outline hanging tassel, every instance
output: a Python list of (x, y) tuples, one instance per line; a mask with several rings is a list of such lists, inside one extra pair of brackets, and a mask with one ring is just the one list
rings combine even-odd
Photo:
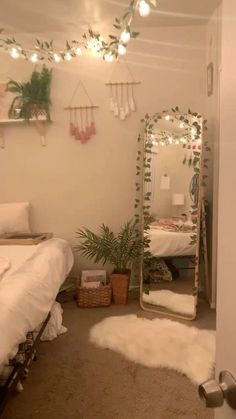
[(133, 84), (131, 88), (130, 103), (130, 108), (132, 112), (135, 112), (136, 110), (136, 108), (133, 95)]
[(91, 135), (95, 135), (96, 133), (96, 128), (94, 120), (93, 108), (91, 106), (91, 120), (90, 131)]

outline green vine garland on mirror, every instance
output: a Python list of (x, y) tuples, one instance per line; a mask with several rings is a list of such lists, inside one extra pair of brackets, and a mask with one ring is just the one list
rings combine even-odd
[[(149, 249), (150, 240), (148, 236), (148, 231), (153, 220), (150, 212), (151, 192), (145, 191), (145, 186), (151, 182), (151, 167), (153, 148), (156, 145), (182, 144), (186, 146), (190, 143), (196, 141), (196, 143), (202, 141), (201, 148), (197, 149), (193, 151), (193, 158), (189, 164), (193, 169), (194, 173), (200, 176), (200, 184), (205, 187), (207, 176), (202, 170), (208, 168), (207, 163), (209, 159), (204, 156), (205, 152), (209, 152), (210, 148), (207, 141), (203, 141), (203, 132), (207, 130), (207, 121), (203, 119), (201, 115), (190, 110), (185, 114), (181, 113), (177, 105), (169, 111), (165, 110), (160, 113), (156, 113), (151, 116), (147, 113), (142, 121), (144, 129), (143, 131), (144, 141), (141, 134), (138, 137), (138, 148), (136, 162), (136, 177), (137, 175), (136, 188), (137, 196), (135, 200), (135, 218), (140, 230), (144, 232), (145, 242), (144, 254), (144, 259), (151, 256)], [(182, 136), (174, 135), (169, 135), (163, 130), (160, 131), (160, 137), (156, 138), (155, 126), (159, 121), (164, 119), (171, 122), (178, 122), (183, 130)], [(191, 207), (191, 213), (193, 220), (193, 233), (191, 236), (191, 244), (196, 244), (197, 240), (197, 219), (199, 208), (194, 203)], [(187, 158), (183, 163), (187, 164)]]
[[(53, 40), (47, 41), (41, 41), (38, 39), (35, 40), (35, 45), (31, 48), (26, 48), (18, 41), (13, 37), (0, 38), (0, 49), (8, 51), (13, 58), (17, 58), (21, 57), (34, 63), (41, 61), (58, 62), (62, 60), (70, 61), (71, 59), (81, 55), (82, 53), (81, 46), (94, 51), (98, 53), (101, 57), (107, 61), (111, 61), (121, 55), (125, 54), (127, 44), (131, 38), (136, 38), (140, 33), (133, 30), (133, 21), (138, 8), (141, 16), (148, 16), (151, 7), (157, 7), (157, 0), (131, 0), (128, 6), (126, 6), (121, 17), (116, 17), (113, 26), (120, 33), (116, 34), (109, 34), (109, 40), (106, 42), (100, 32), (94, 31), (91, 27), (83, 35), (81, 41), (77, 40), (66, 41), (64, 50), (55, 50)], [(4, 29), (0, 29), (0, 33), (2, 33)], [(146, 13), (141, 13), (142, 11)]]

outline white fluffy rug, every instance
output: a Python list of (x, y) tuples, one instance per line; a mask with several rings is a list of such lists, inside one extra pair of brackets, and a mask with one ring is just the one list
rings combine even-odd
[(143, 293), (143, 301), (150, 304), (159, 306), (164, 307), (168, 309), (173, 312), (186, 315), (194, 315), (194, 296), (185, 294), (180, 294), (167, 290), (161, 290), (159, 291), (150, 291), (149, 294)]
[(213, 371), (215, 355), (215, 332), (211, 331), (201, 330), (194, 327), (189, 327), (177, 322), (164, 319), (155, 319), (151, 320), (139, 318), (135, 315), (128, 315), (119, 317), (110, 317), (93, 326), (90, 331), (90, 341), (99, 347), (111, 349), (123, 355), (130, 360), (152, 368), (164, 367), (172, 369), (184, 374), (191, 379), (194, 383), (199, 384), (211, 377)]

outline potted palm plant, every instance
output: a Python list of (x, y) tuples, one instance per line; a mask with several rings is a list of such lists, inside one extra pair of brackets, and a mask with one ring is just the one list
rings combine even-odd
[(44, 65), (41, 71), (34, 70), (32, 74), (29, 82), (24, 83), (20, 83), (12, 79), (8, 82), (6, 87), (6, 91), (16, 94), (13, 100), (9, 109), (8, 114), (10, 119), (22, 118), (28, 120), (31, 118), (35, 118), (40, 119), (40, 117), (43, 117), (50, 121), (50, 107), (51, 103), (50, 96), (50, 90), (52, 75), (52, 70), (47, 69)]
[(92, 259), (97, 263), (101, 262), (103, 265), (110, 262), (114, 267), (113, 273), (110, 276), (111, 285), (115, 304), (127, 304), (128, 300), (128, 293), (132, 262), (141, 255), (143, 248), (143, 239), (141, 238), (137, 228), (137, 224), (131, 221), (127, 221), (117, 234), (111, 231), (110, 228), (102, 224), (100, 228), (100, 234), (96, 234), (87, 228), (79, 229), (77, 232), (77, 237), (80, 241), (79, 245), (75, 246), (75, 250), (80, 252), (83, 255)]

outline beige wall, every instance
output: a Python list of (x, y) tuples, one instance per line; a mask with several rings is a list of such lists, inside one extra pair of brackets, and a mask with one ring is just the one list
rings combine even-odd
[[(142, 85), (136, 87), (135, 96), (138, 108), (138, 112), (125, 122), (115, 119), (109, 111), (109, 93), (104, 84), (110, 77), (114, 66), (88, 55), (69, 63), (62, 63), (54, 69), (52, 89), (52, 115), (53, 123), (47, 130), (47, 147), (42, 148), (35, 127), (12, 126), (5, 129), (6, 145), (5, 150), (0, 150), (0, 202), (29, 200), (32, 205), (32, 226), (35, 231), (53, 231), (55, 235), (67, 238), (73, 245), (76, 228), (84, 226), (94, 229), (103, 222), (116, 229), (126, 220), (132, 217), (134, 197), (136, 148), (136, 140), (140, 127), (140, 120), (146, 112), (150, 113), (177, 105), (184, 110), (190, 109), (202, 112), (204, 106), (205, 90), (205, 27), (171, 27), (143, 30), (140, 39), (130, 45), (130, 52), (127, 56), (127, 61), (136, 79), (142, 81)], [(85, 146), (68, 136), (68, 116), (63, 109), (68, 103), (78, 79), (82, 79), (95, 103), (100, 106), (96, 113), (97, 135)], [(10, 77), (27, 80), (33, 68), (31, 64), (23, 61), (14, 61), (5, 54), (1, 54), (0, 80), (4, 80)], [(79, 258), (78, 268), (91, 267), (90, 262)]]
[[(182, 145), (168, 145), (170, 146), (158, 147), (158, 154), (154, 154), (153, 159), (153, 178), (154, 180), (153, 191), (152, 210), (153, 214), (159, 217), (168, 217), (180, 215), (183, 213), (189, 213), (192, 203), (189, 192), (190, 183), (191, 179), (194, 174), (193, 168), (188, 166), (188, 164), (183, 165), (183, 161), (187, 152)], [(172, 196), (176, 193), (184, 194), (185, 198), (185, 206), (176, 207), (172, 205)], [(165, 174), (169, 175), (170, 181), (170, 190), (160, 190), (161, 176)]]

